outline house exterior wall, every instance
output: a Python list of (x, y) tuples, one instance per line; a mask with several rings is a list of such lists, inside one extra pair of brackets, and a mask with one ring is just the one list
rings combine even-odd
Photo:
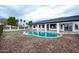
[[(79, 32), (79, 21), (77, 22), (62, 22), (65, 23), (72, 23), (72, 32)], [(77, 24), (78, 25), (78, 29), (75, 29), (75, 24)]]
[(49, 30), (57, 30), (53, 28), (50, 28), (50, 24), (57, 24), (55, 23), (49, 23), (48, 26), (49, 26)]
[[(73, 29), (72, 27), (73, 30), (71, 31), (75, 32), (79, 32), (79, 22), (73, 22)], [(75, 25), (78, 25), (78, 29), (76, 29)]]
[(54, 24), (53, 23), (49, 23), (49, 30), (58, 30), (56, 29), (50, 28), (50, 24)]
[[(37, 29), (37, 25), (33, 25), (32, 24), (32, 29), (33, 29)], [(35, 28), (33, 27), (35, 26)]]
[[(64, 24), (62, 24), (64, 23), (60, 24), (60, 31), (64, 31)], [(61, 27), (62, 25), (62, 29)]]
[[(49, 23), (49, 30), (57, 30), (57, 23)], [(63, 23), (59, 23), (59, 29), (60, 31), (64, 31), (64, 27)], [(56, 24), (56, 29), (50, 28), (50, 24)], [(61, 27), (62, 24), (62, 29)]]
[[(72, 32), (79, 32), (79, 20), (78, 22), (63, 22), (63, 24), (71, 24), (72, 23)], [(75, 24), (77, 24), (78, 25), (78, 29), (75, 29)], [(65, 31), (64, 28), (63, 26), (63, 31)]]
[[(79, 32), (79, 26), (79, 22), (62, 22), (60, 23), (49, 23), (48, 26), (49, 26), (48, 29), (51, 30), (55, 30), (59, 32), (60, 31), (65, 31), (64, 23), (65, 24), (72, 24), (72, 32)], [(44, 28), (42, 28), (42, 24), (40, 24), (40, 26), (39, 31), (45, 31), (46, 28), (47, 30), (46, 26), (48, 25), (44, 24)], [(50, 24), (56, 24), (56, 29), (50, 28)], [(33, 27), (34, 25), (32, 27), (32, 29), (37, 29), (37, 27), (39, 27), (39, 25), (37, 26), (36, 24), (35, 28)], [(75, 29), (75, 24), (77, 24), (78, 25), (78, 29)], [(62, 24), (62, 29), (61, 27)], [(60, 25), (57, 25), (58, 24)]]
[[(41, 23), (40, 25), (40, 29), (39, 27), (39, 23), (38, 25), (32, 25), (32, 29), (34, 30), (45, 31), (45, 27), (46, 29), (45, 25), (44, 23), (44, 28), (43, 28)], [(35, 26), (35, 28), (33, 27)]]

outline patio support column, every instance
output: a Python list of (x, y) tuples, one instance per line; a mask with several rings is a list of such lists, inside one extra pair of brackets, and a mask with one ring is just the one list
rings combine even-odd
[(47, 32), (47, 24), (43, 25), (45, 26), (45, 32)]
[(33, 30), (33, 26), (32, 24), (32, 28)]
[[(44, 24), (45, 28), (45, 32), (47, 32), (47, 24)], [(45, 38), (47, 35), (47, 33), (45, 33)]]
[(50, 29), (50, 23), (49, 25), (49, 31)]
[(28, 29), (30, 29), (30, 26), (28, 24)]
[(42, 32), (42, 24), (40, 24), (40, 28)]
[(11, 25), (9, 25), (10, 30), (11, 32)]
[(37, 31), (38, 33), (37, 34), (39, 35), (39, 23), (37, 26)]
[(60, 30), (59, 26), (59, 23), (57, 23), (57, 33), (59, 33), (59, 28)]
[(39, 25), (37, 25), (37, 31), (39, 31)]
[(19, 27), (18, 25), (18, 29), (19, 31)]
[(42, 24), (40, 24), (40, 28), (42, 29)]
[(75, 25), (76, 24), (72, 23), (72, 30), (74, 33), (75, 29)]

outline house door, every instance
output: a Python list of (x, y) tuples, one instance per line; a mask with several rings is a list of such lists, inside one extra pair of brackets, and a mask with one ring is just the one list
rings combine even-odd
[(64, 24), (64, 30), (67, 31), (72, 31), (72, 24), (70, 23), (66, 23), (68, 24)]

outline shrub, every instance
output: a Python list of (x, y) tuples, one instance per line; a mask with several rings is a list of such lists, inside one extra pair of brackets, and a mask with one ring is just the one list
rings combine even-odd
[(0, 38), (3, 32), (3, 25), (0, 25)]

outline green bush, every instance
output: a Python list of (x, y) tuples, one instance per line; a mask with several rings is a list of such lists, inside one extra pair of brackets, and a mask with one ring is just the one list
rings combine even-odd
[(0, 25), (0, 38), (3, 32), (3, 25)]

